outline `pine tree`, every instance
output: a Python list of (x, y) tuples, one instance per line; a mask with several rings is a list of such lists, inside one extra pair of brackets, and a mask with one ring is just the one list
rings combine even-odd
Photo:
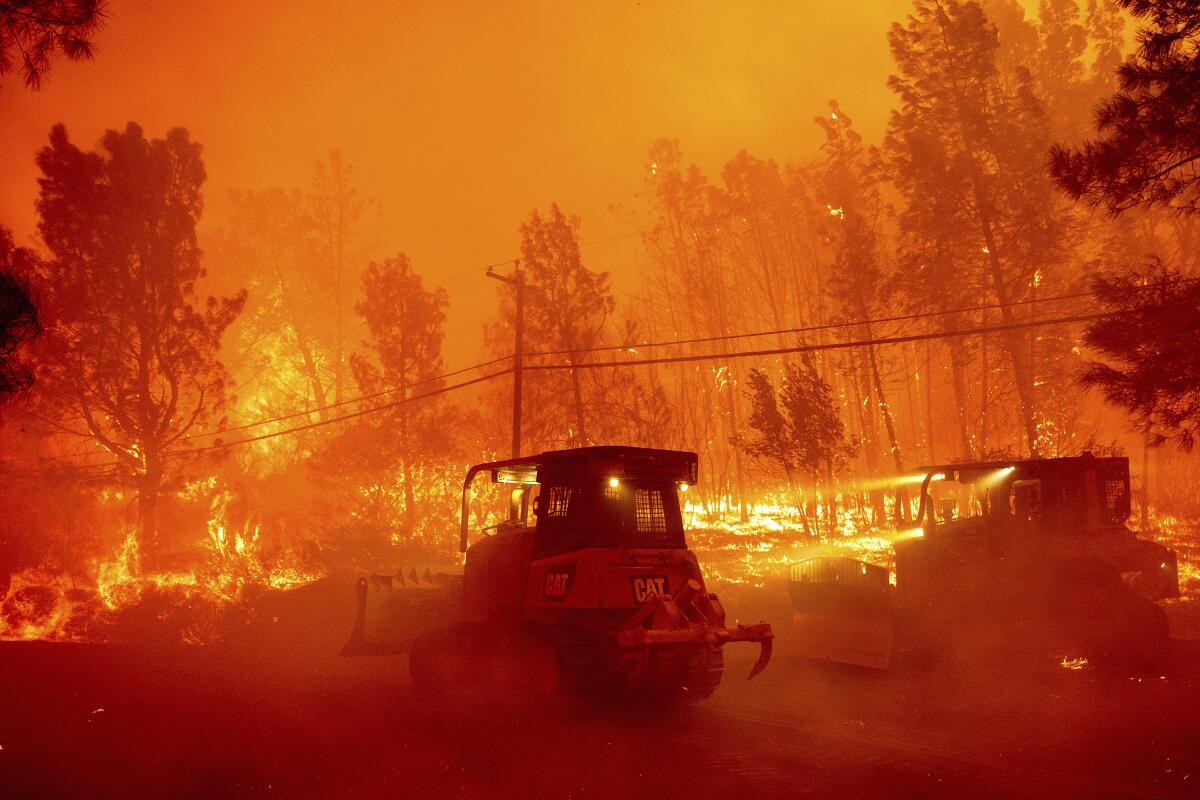
[[(832, 297), (838, 305), (843, 320), (869, 320), (881, 314), (885, 279), (878, 248), (879, 230), (882, 224), (883, 206), (880, 189), (880, 158), (876, 150), (865, 147), (850, 118), (832, 101), (830, 116), (815, 119), (827, 136), (822, 148), (826, 160), (817, 167), (817, 186), (829, 212), (825, 217), (826, 235), (834, 254), (830, 283)], [(867, 374), (867, 392), (886, 430), (888, 450), (895, 470), (900, 473), (904, 468), (894, 415), (885, 393), (878, 349), (867, 344), (862, 355)], [(869, 322), (860, 329), (867, 340), (875, 337), (875, 329)]]
[(1101, 352), (1107, 361), (1089, 363), (1080, 377), (1085, 385), (1100, 389), (1109, 402), (1129, 411), (1150, 443), (1156, 445), (1170, 439), (1185, 451), (1191, 450), (1200, 431), (1200, 358), (1194, 345), (1200, 334), (1200, 284), (1158, 263), (1119, 275), (1097, 276), (1093, 290), (1107, 311), (1101, 319), (1090, 325), (1084, 338), (1089, 346)]
[(182, 129), (171, 130), (164, 139), (146, 139), (140, 126), (130, 123), (124, 131), (109, 130), (101, 140), (99, 152), (84, 152), (70, 142), (63, 126), (53, 128), (49, 145), (40, 152), (39, 231), (51, 255), (40, 268), (38, 285), (46, 304), (46, 334), (39, 343), (40, 369), (37, 398), (64, 427), (90, 439), (117, 459), (119, 476), (137, 486), (141, 551), (151, 563), (161, 552), (157, 516), (161, 486), (187, 462), (196, 458), (181, 441), (190, 433), (221, 428), (229, 390), (226, 373), (218, 357), (221, 335), (242, 309), (246, 293), (198, 302), (196, 283), (205, 275), (194, 230), (202, 208), (201, 189), (205, 176), (199, 145)]
[(35, 89), (39, 88), (55, 54), (60, 51), (68, 60), (77, 61), (91, 59), (93, 39), (104, 21), (106, 6), (105, 0), (22, 0), (18, 2), (0, 2), (0, 77), (16, 68), (21, 70), (26, 86)]
[[(1048, 141), (1045, 118), (1026, 69), (1002, 77), (996, 67), (997, 33), (976, 3), (951, 0), (918, 0), (907, 25), (893, 25), (889, 37), (898, 72), (889, 82), (902, 104), (892, 115), (886, 145), (893, 179), (906, 201), (899, 220), (904, 241), (901, 273), (910, 284), (910, 295), (949, 308), (962, 305), (962, 299), (986, 293), (996, 301), (1000, 321), (1009, 326), (1017, 321), (1014, 304), (1030, 295), (1041, 273), (1043, 281), (1061, 259), (1066, 220), (1042, 168), (1042, 151)], [(1040, 453), (1037, 381), (1028, 335), (1010, 329), (999, 336), (1017, 399), (1019, 425), (1031, 455)], [(965, 360), (961, 345), (951, 344), (951, 361), (959, 408), (965, 408)], [(972, 452), (964, 424), (960, 424), (963, 451)], [(961, 323), (948, 315), (947, 328)]]
[(778, 393), (765, 370), (758, 369), (750, 371), (746, 393), (751, 405), (749, 426), (754, 435), (742, 445), (749, 455), (774, 463), (782, 472), (794, 495), (801, 486), (801, 481), (830, 485), (836, 472), (851, 450), (845, 439), (845, 431), (830, 386), (818, 374), (810, 358), (786, 364)]
[[(554, 203), (545, 215), (535, 209), (520, 229), (520, 268), (524, 291), (524, 341), (526, 351), (554, 351), (554, 359), (574, 364), (587, 358), (589, 349), (603, 345), (606, 327), (615, 307), (607, 273), (593, 271), (584, 264), (579, 245), (580, 218), (567, 215)], [(598, 407), (583, 370), (573, 369), (530, 373), (525, 384), (523, 427), (528, 430), (528, 439), (540, 447), (589, 445), (594, 439), (592, 428)], [(490, 332), (490, 339), (496, 351), (510, 353), (515, 313), (512, 290), (507, 286), (501, 288), (501, 324)]]
[(29, 277), (37, 268), (38, 260), (33, 252), (25, 248), (16, 247), (11, 232), (0, 226), (0, 404), (13, 394), (27, 389), (33, 382), (33, 370), (17, 356), (17, 351), (23, 344), (36, 337), (41, 331), (37, 307), (29, 283)]
[(1055, 146), (1051, 153), (1051, 173), (1061, 188), (1072, 198), (1103, 206), (1115, 214), (1135, 206), (1156, 206), (1187, 213), (1200, 212), (1200, 186), (1196, 166), (1200, 159), (1200, 7), (1192, 0), (1119, 0), (1121, 6), (1144, 23), (1138, 34), (1138, 48), (1118, 70), (1119, 90), (1096, 109), (1097, 138), (1077, 147)]
[[(444, 289), (426, 290), (406, 254), (369, 265), (362, 278), (363, 298), (356, 308), (366, 323), (370, 336), (366, 343), (370, 356), (352, 356), (351, 365), (359, 388), (364, 394), (377, 395), (386, 390), (394, 390), (389, 400), (412, 399), (440, 388), (443, 364), (441, 351), (448, 300)], [(438, 403), (434, 400), (403, 403), (368, 423), (376, 433), (374, 450), (385, 454), (386, 467), (397, 467), (403, 484), (405, 535), (411, 537), (417, 526), (417, 500), (414, 484), (414, 464), (428, 463), (430, 455), (438, 451)]]

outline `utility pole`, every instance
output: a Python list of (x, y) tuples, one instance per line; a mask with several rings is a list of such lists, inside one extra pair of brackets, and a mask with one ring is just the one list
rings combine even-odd
[(507, 284), (513, 289), (515, 296), (515, 325), (513, 402), (512, 419), (512, 458), (520, 457), (521, 446), (521, 420), (524, 308), (524, 282), (518, 258), (513, 261), (514, 269), (512, 275), (507, 276), (497, 273), (490, 266), (487, 271), (487, 276)]

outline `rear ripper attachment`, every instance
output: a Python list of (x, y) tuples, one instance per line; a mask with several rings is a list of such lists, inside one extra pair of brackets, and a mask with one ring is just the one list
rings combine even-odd
[[(696, 556), (686, 546), (678, 497), (697, 481), (697, 456), (692, 453), (629, 447), (591, 447), (478, 465), (468, 471), (464, 485), (460, 544), (467, 557), (461, 580), (440, 579), (436, 594), (400, 592), (400, 605), (418, 612), (423, 605), (439, 613), (407, 641), (415, 685), (445, 691), (502, 688), (512, 693), (542, 696), (561, 690), (636, 691), (668, 696), (707, 697), (718, 687), (723, 673), (723, 647), (728, 642), (758, 642), (762, 650), (748, 677), (758, 675), (771, 659), (773, 632), (767, 623), (726, 627), (725, 612), (715, 594), (707, 593)], [(508, 518), (468, 548), (468, 525), (473, 480), (488, 471), (494, 483), (508, 485)], [(360, 614), (349, 654), (383, 652), (372, 645), (366, 601), (372, 584), (360, 585)], [(378, 633), (398, 640), (399, 622)]]
[[(725, 613), (715, 594), (705, 593), (701, 582), (692, 579), (675, 595), (652, 595), (626, 622), (625, 627), (616, 634), (618, 645), (635, 664), (632, 674), (636, 682), (650, 667), (656, 646), (690, 645), (697, 648), (695, 655), (699, 662), (691, 667), (695, 673), (686, 688), (690, 691), (710, 694), (720, 681), (721, 673), (720, 664), (714, 664), (713, 657), (720, 655), (720, 648), (727, 642), (761, 642), (760, 654), (746, 679), (752, 679), (765, 669), (771, 658), (774, 636), (769, 624), (740, 625), (732, 629), (725, 627)], [(705, 677), (713, 679), (710, 686), (704, 681)]]

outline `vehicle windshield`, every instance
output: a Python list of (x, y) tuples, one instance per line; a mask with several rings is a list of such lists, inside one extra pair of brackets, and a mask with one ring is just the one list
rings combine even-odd
[(944, 524), (959, 520), (1004, 517), (1015, 522), (1066, 524), (1074, 519), (1077, 523), (1084, 513), (1082, 490), (1075, 482), (1060, 480), (1046, 482), (1039, 478), (1019, 478), (1010, 473), (1005, 475), (987, 474), (983, 475), (967, 474), (955, 479), (932, 480), (928, 489), (929, 503), (926, 520), (935, 524)]
[(681, 548), (685, 546), (677, 489), (673, 482), (614, 479), (592, 482), (581, 486), (547, 484), (540, 487), (537, 504), (537, 548), (540, 554), (558, 553), (588, 547)]

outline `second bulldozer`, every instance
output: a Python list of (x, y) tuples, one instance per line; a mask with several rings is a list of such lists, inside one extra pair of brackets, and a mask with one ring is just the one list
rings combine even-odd
[[(1125, 525), (1130, 513), (1130, 477), (1126, 457), (1080, 457), (929, 466), (897, 478), (895, 507), (901, 516), (893, 539), (895, 559), (894, 588), (885, 567), (836, 556), (815, 556), (792, 564), (789, 585), (794, 611), (792, 648), (803, 657), (888, 669), (896, 651), (933, 652), (1001, 645), (1069, 662), (1078, 659), (1120, 665), (1160, 663), (1168, 648), (1168, 619), (1156, 601), (1179, 596), (1176, 554), (1165, 546), (1136, 534)], [(908, 495), (915, 488), (916, 511)]]

